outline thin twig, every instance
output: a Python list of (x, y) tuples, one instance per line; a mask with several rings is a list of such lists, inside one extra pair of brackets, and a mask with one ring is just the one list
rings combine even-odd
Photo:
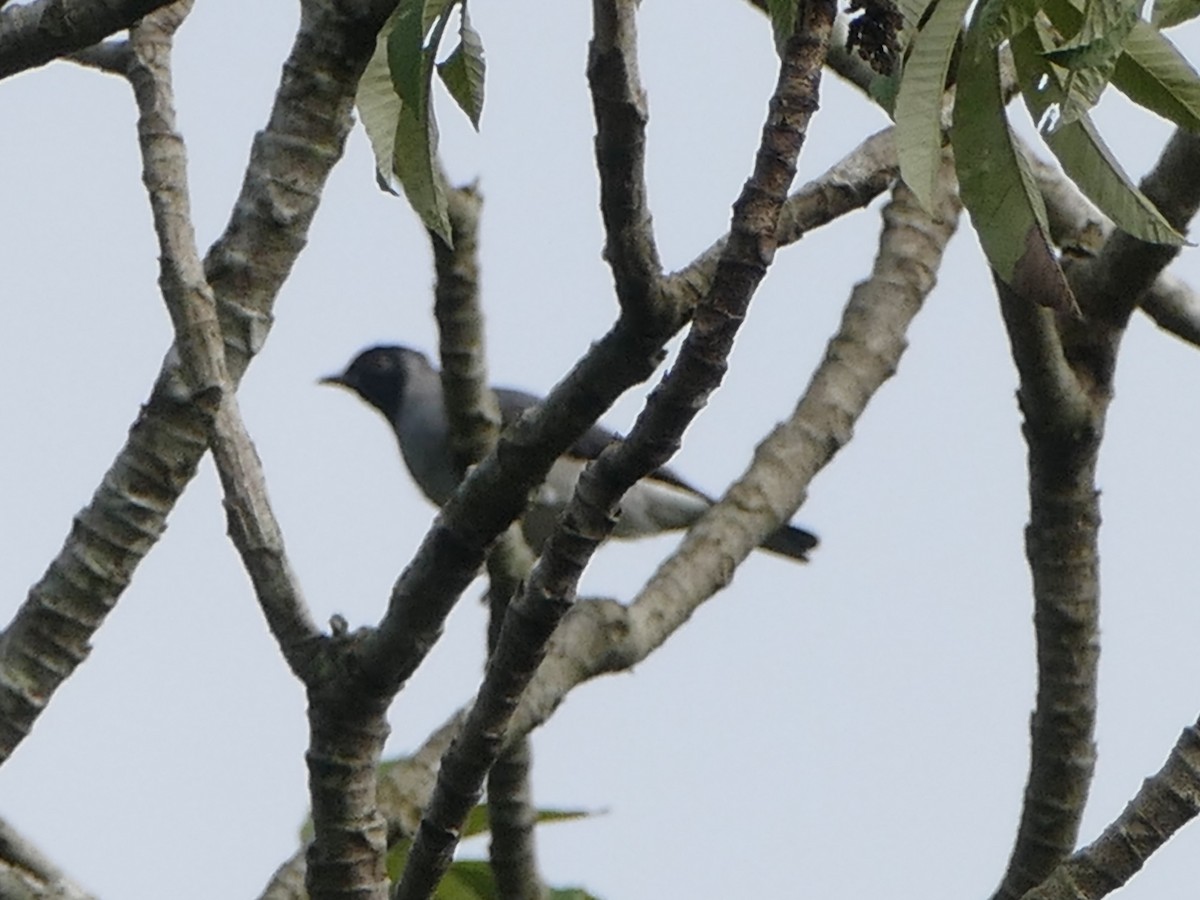
[(495, 445), (500, 429), (500, 416), (497, 403), (488, 386), (486, 373), (483, 318), (479, 298), (478, 229), (482, 197), (473, 185), (448, 190), (447, 194), (453, 246), (448, 246), (432, 232), (430, 238), (434, 251), (436, 278), (434, 312), (438, 327), (442, 385), (449, 427), (449, 440), (455, 465), (461, 473), (480, 461)]
[(595, 146), (597, 169), (600, 180), (600, 206), (606, 234), (605, 257), (612, 268), (618, 301), (627, 314), (638, 316), (645, 305), (662, 303), (659, 291), (662, 269), (654, 237), (645, 181), (645, 130), (649, 118), (645, 93), (640, 83), (636, 51), (636, 0), (616, 0), (593, 4), (593, 36), (589, 46), (588, 75), (597, 127)]

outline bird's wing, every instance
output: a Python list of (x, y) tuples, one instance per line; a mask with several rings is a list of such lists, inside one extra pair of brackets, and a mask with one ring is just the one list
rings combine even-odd
[[(600, 425), (592, 425), (569, 449), (569, 455), (586, 460), (594, 459), (614, 440), (620, 439), (620, 435)], [(522, 391), (506, 388), (496, 388), (495, 392), (500, 410), (503, 427), (508, 427), (527, 409), (540, 401), (536, 396)], [(664, 467), (655, 471), (650, 477), (702, 497), (712, 503), (711, 498), (685, 481), (668, 468)]]

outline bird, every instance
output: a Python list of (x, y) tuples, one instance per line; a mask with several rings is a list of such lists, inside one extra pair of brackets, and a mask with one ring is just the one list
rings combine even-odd
[[(379, 345), (362, 350), (341, 373), (320, 378), (319, 383), (347, 388), (383, 415), (393, 431), (410, 474), (425, 496), (439, 508), (448, 500), (465, 474), (452, 455), (440, 373), (423, 352), (403, 346)], [(664, 466), (639, 481), (623, 496), (613, 536), (620, 538), (633, 538), (690, 527), (715, 501)], [(601, 426), (593, 425), (554, 463), (543, 485), (535, 491), (522, 518), (522, 531), (531, 548), (538, 552), (549, 536), (559, 513), (568, 502), (584, 466), (619, 436)], [(763, 541), (761, 549), (804, 563), (819, 541), (810, 531), (785, 523)], [(508, 388), (494, 388), (503, 426), (507, 426), (540, 400), (535, 395)]]

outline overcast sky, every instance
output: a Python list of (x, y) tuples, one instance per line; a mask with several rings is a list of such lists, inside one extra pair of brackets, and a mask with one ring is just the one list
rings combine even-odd
[[(824, 541), (807, 568), (757, 553), (672, 642), (635, 671), (580, 688), (535, 739), (537, 803), (608, 811), (586, 822), (544, 828), (539, 852), (550, 881), (581, 884), (607, 900), (671, 897), (985, 897), (997, 884), (1012, 844), (1025, 777), (1034, 684), (1030, 592), (1021, 539), (1027, 508), (1014, 372), (979, 248), (966, 227), (956, 238), (897, 376), (869, 408), (852, 443), (817, 480), (798, 518)], [(93, 648), (0, 774), (0, 812), (89, 890), (112, 900), (254, 897), (295, 846), (306, 808), (304, 695), (275, 649), (225, 532), (216, 482), (208, 459)], [(6, 313), (0, 356), (7, 462), (1, 469), (0, 600), (11, 615), (50, 561), (123, 440), (170, 341), (136, 144), (132, 96), (123, 81), (60, 62), (0, 83), (0, 291)], [(433, 350), (428, 241), (405, 204), (376, 190), (367, 143), (359, 130), (331, 179), (305, 250), (276, 305), (277, 322), (240, 395), (296, 568), (320, 621), (340, 612), (354, 625), (373, 623), (433, 514), (407, 477), (385, 423), (351, 395), (315, 385), (365, 345), (387, 340)], [(473, 6), (488, 56), (487, 98), (480, 137), (441, 102), (444, 157), (455, 180), (479, 178), (485, 198), (481, 253), (492, 374), (497, 383), (544, 391), (600, 335), (616, 313), (600, 230), (585, 68), (589, 5), (550, 0)], [(1101, 467), (1103, 583), (1099, 764), (1082, 838), (1090, 841), (1161, 763), (1200, 702), (1197, 540), (1200, 355), (1136, 316), (1126, 339)], [(730, 205), (749, 171), (776, 66), (766, 21), (737, 0), (646, 3), (641, 18), (641, 65), (650, 100), (649, 179), (655, 226), (666, 266), (681, 267), (726, 229)], [(759, 438), (791, 409), (876, 246), (879, 203), (784, 250), (754, 302), (724, 386), (689, 433), (675, 468), (712, 493), (740, 474)], [(255, 130), (262, 127), (297, 22), (297, 3), (201, 0), (177, 40), (176, 91), (202, 248), (225, 227)], [(482, 662), (484, 618), (474, 587), (451, 617), (446, 637), (394, 706), (389, 753), (405, 753), (474, 692)], [(800, 163), (801, 181), (817, 175), (887, 121), (877, 109), (830, 75)], [(583, 592), (629, 598), (677, 538), (604, 548), (585, 577)], [(1200, 831), (1176, 837), (1123, 892), (1125, 898), (1194, 898)], [(1170, 128), (1120, 103), (1105, 103), (1099, 125), (1132, 174), (1142, 175)], [(641, 402), (631, 395), (605, 421), (626, 430)], [(1174, 271), (1200, 286), (1197, 250), (1186, 249)], [(1200, 52), (1196, 29), (1174, 35), (1194, 59)]]

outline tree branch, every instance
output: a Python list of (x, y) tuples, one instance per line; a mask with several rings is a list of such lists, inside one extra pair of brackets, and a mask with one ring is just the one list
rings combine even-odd
[(1076, 852), (1059, 866), (1042, 884), (1025, 894), (1023, 900), (1098, 900), (1127, 883), (1142, 867), (1151, 855), (1200, 812), (1200, 727), (1193, 725), (1184, 730), (1162, 769), (1144, 782), (1138, 793), (1121, 814), (1092, 844)]
[(645, 130), (648, 119), (646, 96), (639, 79), (636, 49), (636, 0), (616, 0), (593, 4), (593, 38), (589, 45), (588, 76), (597, 128), (595, 151), (601, 191), (600, 206), (606, 234), (605, 257), (612, 268), (618, 301), (624, 313), (636, 316), (646, 303), (661, 304), (661, 264), (655, 244), (645, 182)]
[(175, 329), (175, 346), (195, 402), (209, 425), (209, 437), (224, 491), (230, 534), (248, 572), (269, 625), (293, 671), (306, 675), (315, 642), (320, 638), (284, 550), (282, 534), (269, 503), (261, 465), (242, 420), (227, 369), (215, 299), (197, 252), (188, 195), (185, 146), (176, 129), (170, 64), (173, 34), (192, 7), (192, 0), (180, 0), (142, 20), (131, 29), (129, 77), (139, 107), (138, 133), (143, 162), (143, 180), (148, 192), (160, 248), (160, 287)]
[[(7, 758), (24, 737), (56, 689), (87, 655), (90, 638), (125, 589), (136, 567), (161, 534), (168, 514), (188, 483), (208, 445), (206, 424), (179, 372), (178, 354), (168, 354), (154, 390), (131, 428), (127, 440), (87, 508), (78, 514), (65, 544), (0, 639), (0, 761)], [(236, 382), (265, 338), (276, 294), (303, 244), (325, 180), (340, 155), (351, 122), (354, 86), (374, 47), (374, 38), (392, 3), (379, 0), (372, 4), (310, 4), (288, 60), (267, 128), (257, 136), (243, 187), (228, 226), (205, 260), (205, 273), (218, 306), (230, 377)]]
[(485, 361), (483, 320), (479, 301), (478, 222), (482, 199), (474, 185), (447, 191), (449, 217), (454, 244), (451, 248), (431, 232), (430, 239), (434, 251), (436, 278), (434, 313), (438, 324), (442, 387), (446, 402), (451, 449), (460, 472), (479, 462), (495, 445), (501, 426), (498, 405), (488, 386)]
[[(1014, 900), (1043, 881), (1073, 851), (1093, 772), (1099, 604), (1098, 557), (1099, 505), (1095, 474), (1121, 338), (1134, 305), (1177, 251), (1173, 248), (1145, 244), (1115, 231), (1093, 258), (1066, 266), (1083, 318), (1055, 316), (997, 281), (1000, 301), (1021, 381), (1018, 395), (1025, 422), (1023, 430), (1028, 447), (1030, 518), (1025, 541), (1033, 581), (1038, 668), (1038, 696), (1031, 729), (1031, 763), (1017, 839), (995, 900)], [(1182, 229), (1200, 202), (1200, 180), (1194, 176), (1200, 140), (1177, 133), (1141, 188), (1176, 228)], [(1176, 195), (1166, 196), (1170, 184)]]
[[(1178, 253), (1180, 247), (1143, 242), (1116, 230), (1096, 257), (1070, 269), (1071, 285), (1086, 301), (1085, 313), (1106, 319), (1116, 327), (1123, 327), (1139, 300)], [(1179, 128), (1167, 144), (1154, 167), (1141, 182), (1140, 188), (1166, 219), (1182, 231), (1200, 206), (1200, 136)]]
[(111, 74), (126, 76), (133, 59), (128, 40), (112, 40), (101, 42), (68, 54), (63, 58), (81, 65)]
[[(893, 183), (898, 171), (893, 128), (888, 127), (871, 136), (818, 178), (808, 182), (789, 196), (781, 211), (776, 240), (778, 246), (790, 245), (800, 240), (805, 234), (850, 212), (865, 207)], [(724, 235), (684, 268), (666, 278), (663, 289), (677, 305), (690, 309), (709, 291), (717, 263), (729, 237)]]
[[(449, 440), (456, 464), (464, 471), (494, 449), (501, 425), (497, 400), (488, 385), (483, 320), (479, 292), (477, 244), (481, 198), (474, 186), (454, 189), (448, 193), (453, 248), (431, 232), (436, 267), (435, 314), (439, 329), (442, 385), (449, 425)], [(490, 774), (488, 786), (492, 871), (502, 900), (537, 900), (545, 891), (537, 869), (533, 831), (536, 815), (530, 800), (529, 772), (531, 755), (527, 741), (519, 741), (505, 752)], [(533, 561), (516, 522), (502, 534), (488, 555), (490, 621), (488, 631), (488, 652), (493, 651), (511, 597), (528, 574)]]
[[(675, 299), (663, 303), (650, 296), (637, 301), (627, 297), (621, 317), (607, 335), (594, 344), (539, 408), (526, 415), (501, 438), (498, 448), (477, 466), (444, 508), (416, 555), (394, 586), (388, 610), (375, 633), (363, 635), (358, 671), (376, 692), (392, 694), (406, 681), (439, 636), (444, 619), (483, 562), (487, 546), (524, 510), (529, 491), (541, 483), (553, 463), (627, 388), (648, 378), (661, 358), (663, 344), (684, 324), (690, 305)], [(881, 138), (870, 149), (890, 158)], [(627, 285), (642, 282), (615, 272), (614, 278)], [(683, 274), (676, 284), (690, 291), (689, 277)], [(635, 170), (602, 169), (614, 177)], [(610, 123), (612, 118), (597, 114), (598, 123)], [(611, 140), (598, 138), (598, 145), (607, 146)]]
[[(1067, 248), (1070, 253), (1093, 257), (1115, 226), (1087, 200), (1075, 185), (1058, 168), (1031, 154), (1027, 153), (1041, 194), (1046, 203), (1052, 240), (1060, 247)], [(1164, 330), (1193, 345), (1200, 346), (1200, 294), (1180, 279), (1165, 271), (1159, 274), (1137, 303), (1142, 311)]]
[(627, 670), (643, 660), (680, 627), (706, 599), (727, 584), (735, 567), (781, 522), (789, 518), (801, 504), (810, 480), (852, 436), (853, 426), (877, 390), (895, 371), (906, 345), (905, 332), (933, 287), (946, 244), (954, 231), (960, 210), (951, 168), (945, 165), (938, 195), (938, 218), (932, 218), (901, 183), (894, 188), (892, 201), (883, 211), (884, 226), (872, 275), (853, 290), (837, 334), (831, 339), (826, 355), (791, 417), (761, 443), (749, 470), (689, 533), (678, 550), (663, 563), (628, 608), (612, 600), (584, 602), (574, 608), (552, 638), (545, 658), (511, 722), (510, 735), (524, 734), (546, 721), (572, 688), (601, 674)]
[(614, 327), (590, 348), (547, 399), (503, 435), (496, 449), (475, 468), (447, 503), (414, 558), (395, 584), (387, 611), (376, 632), (363, 638), (360, 670), (372, 689), (388, 696), (399, 690), (438, 638), (446, 616), (483, 562), (486, 549), (525, 509), (529, 492), (541, 484), (555, 461), (627, 388), (648, 378), (661, 359), (663, 344), (686, 322), (686, 312), (663, 300), (644, 199), (641, 149), (645, 115), (632, 52), (634, 4), (627, 0), (614, 0), (596, 14), (599, 32), (592, 46), (590, 67), (598, 132), (596, 145), (609, 257), (621, 302), (621, 315)]
[(129, 70), (140, 110), (138, 129), (144, 162), (144, 181), (148, 189), (161, 248), (160, 285), (176, 331), (176, 346), (193, 400), (206, 424), (226, 497), (231, 535), (253, 580), (255, 591), (287, 661), (309, 690), (310, 747), (308, 755), (314, 838), (308, 850), (307, 885), (312, 898), (386, 895), (387, 883), (383, 859), (386, 846), (386, 826), (375, 805), (375, 772), (387, 730), (384, 706), (321, 703), (325, 660), (319, 654), (329, 645), (312, 622), (283, 549), (282, 535), (268, 503), (262, 470), (237, 408), (233, 384), (227, 371), (216, 302), (196, 252), (186, 187), (186, 163), (182, 138), (175, 131), (169, 67), (172, 35), (190, 8), (192, 0), (182, 0), (131, 28), (131, 46), (136, 60)]
[(132, 25), (139, 19), (153, 11), (169, 4), (173, 0), (35, 0), (31, 3), (17, 5), (0, 11), (0, 79), (25, 70), (43, 65), (60, 56), (84, 49)]
[(94, 896), (75, 884), (55, 865), (24, 837), (16, 832), (6, 821), (0, 819), (0, 896), (7, 898), (52, 898), (56, 900), (95, 900)]
[[(896, 187), (893, 202), (885, 210), (880, 252), (871, 281), (857, 287), (838, 333), (806, 399), (790, 420), (765, 441), (759, 453), (769, 458), (798, 458), (838, 444), (826, 432), (833, 411), (844, 408), (847, 384), (861, 384), (863, 406), (878, 386), (871, 379), (885, 380), (893, 371), (905, 345), (904, 330), (933, 285), (943, 250), (957, 220), (959, 206), (953, 190), (952, 169), (947, 167), (939, 221), (931, 220), (901, 185)], [(508, 747), (546, 720), (571, 689), (597, 675), (624, 670), (645, 658), (662, 640), (649, 633), (649, 616), (632, 617), (626, 607), (614, 600), (588, 600), (575, 604), (550, 640), (547, 655), (521, 701), (505, 740)], [(781, 217), (798, 201), (805, 208), (830, 209), (822, 197), (840, 198), (859, 194), (854, 186), (876, 178), (877, 169), (895, 166), (889, 131), (877, 135), (816, 181), (786, 201)], [(440, 751), (416, 769), (412, 765), (425, 754), (424, 750), (401, 767), (390, 767), (381, 784), (380, 799), (392, 839), (411, 836), (429, 799)], [(263, 900), (301, 900), (302, 854), (280, 868)], [(432, 737), (444, 747), (457, 732), (462, 719), (454, 719)], [(773, 463), (756, 462), (745, 478), (760, 479), (762, 468), (780, 468)], [(739, 530), (747, 552), (762, 538)], [(728, 514), (731, 505), (723, 500), (709, 515), (715, 518)], [(807, 481), (779, 489), (798, 498)], [(860, 408), (839, 429), (847, 437)], [(654, 594), (657, 577), (639, 596), (649, 598)], [(842, 173), (847, 173), (850, 190), (841, 189)], [(787, 471), (795, 473), (800, 467), (789, 463)], [(799, 222), (814, 221), (802, 213)]]
[[(429, 736), (418, 750), (411, 756), (391, 764), (379, 773), (378, 796), (380, 807), (387, 817), (389, 846), (403, 839), (411, 838), (420, 823), (422, 813), (432, 792), (440, 762), (451, 742), (460, 732), (466, 709), (458, 711)], [(306, 848), (302, 848), (279, 867), (260, 896), (260, 900), (309, 900), (304, 888)]]
[(834, 3), (807, 3), (794, 36), (788, 41), (753, 173), (734, 207), (731, 237), (718, 268), (710, 296), (699, 306), (675, 367), (663, 380), (625, 441), (610, 446), (587, 470), (524, 590), (510, 607), (482, 686), (460, 736), (445, 758), (434, 793), (417, 834), (394, 900), (422, 900), (430, 896), (449, 864), (464, 818), (478, 799), (485, 772), (500, 753), (509, 719), (543, 656), (546, 641), (573, 601), (576, 582), (594, 550), (611, 530), (620, 498), (637, 480), (662, 465), (677, 447), (683, 431), (724, 375), (725, 361), (754, 291), (773, 258), (778, 220), (811, 115), (817, 107), (817, 91), (835, 10)]

